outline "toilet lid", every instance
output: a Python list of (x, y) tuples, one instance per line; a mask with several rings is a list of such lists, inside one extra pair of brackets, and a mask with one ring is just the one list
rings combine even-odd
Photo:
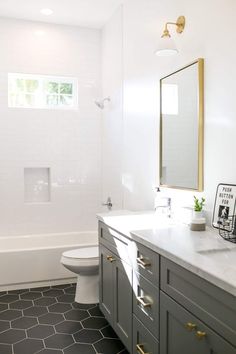
[(82, 247), (78, 249), (67, 251), (63, 253), (63, 256), (68, 258), (79, 259), (97, 258), (98, 258), (98, 246), (94, 246), (92, 247)]

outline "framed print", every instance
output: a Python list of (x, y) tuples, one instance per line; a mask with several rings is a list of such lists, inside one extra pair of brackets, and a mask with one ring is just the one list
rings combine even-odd
[(236, 185), (220, 183), (217, 188), (212, 222), (213, 227), (220, 229), (224, 229), (225, 226), (226, 230), (229, 224), (229, 221), (235, 215), (236, 189)]

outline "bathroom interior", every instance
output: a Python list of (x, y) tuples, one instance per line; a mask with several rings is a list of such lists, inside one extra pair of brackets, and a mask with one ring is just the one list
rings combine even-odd
[(38, 0), (1, 0), (0, 5), (0, 240), (0, 354), (236, 354), (236, 169), (235, 164), (236, 138), (235, 102), (236, 62), (235, 23), (236, 1), (200, 0), (196, 2), (184, 0)]

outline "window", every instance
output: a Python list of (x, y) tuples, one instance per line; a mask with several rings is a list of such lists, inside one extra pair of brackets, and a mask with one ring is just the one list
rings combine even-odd
[(27, 108), (50, 109), (77, 109), (78, 104), (77, 91), (77, 79), (73, 78), (61, 77), (47, 76), (24, 74), (10, 73), (8, 76), (8, 107)]

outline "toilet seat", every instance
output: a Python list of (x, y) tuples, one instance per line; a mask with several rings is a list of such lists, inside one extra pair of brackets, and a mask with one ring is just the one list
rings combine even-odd
[(98, 246), (94, 246), (92, 247), (88, 247), (76, 249), (64, 252), (62, 255), (61, 259), (61, 263), (64, 264), (74, 266), (82, 266), (80, 267), (87, 266), (97, 266), (99, 263), (99, 255)]

